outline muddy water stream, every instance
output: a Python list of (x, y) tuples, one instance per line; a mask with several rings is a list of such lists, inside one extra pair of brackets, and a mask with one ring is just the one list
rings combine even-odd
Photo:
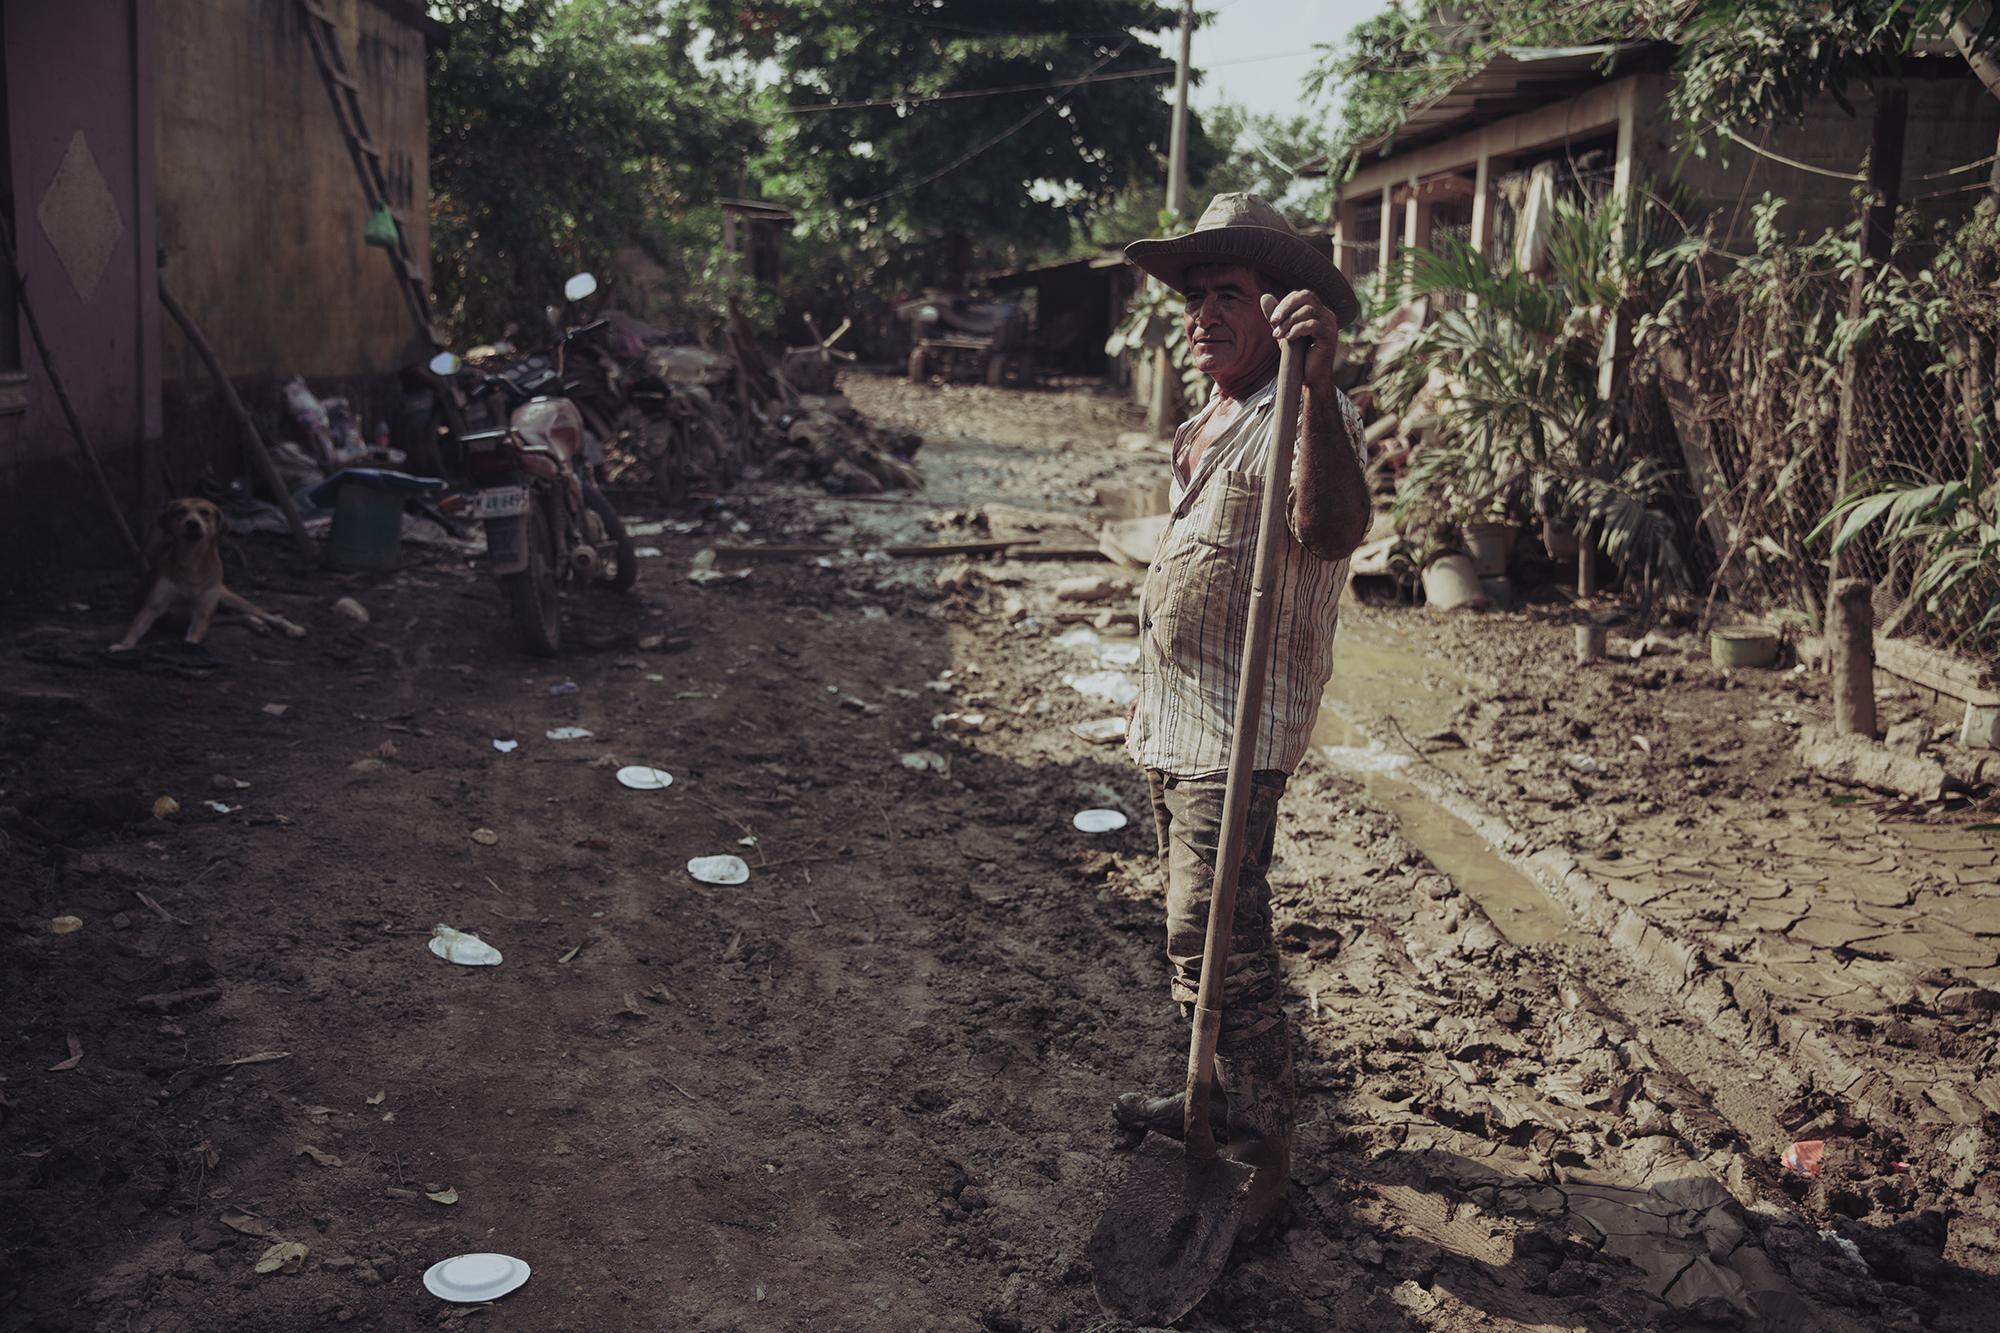
[(1555, 939), (1571, 929), (1569, 917), (1538, 885), (1511, 865), (1485, 838), (1400, 776), (1416, 761), (1369, 738), (1368, 729), (1414, 737), (1444, 725), (1456, 709), (1463, 681), (1411, 650), (1350, 634), (1336, 637), (1334, 671), (1312, 739), (1327, 759), (1360, 782), (1370, 801), (1397, 820), (1404, 836), (1484, 910), (1502, 935), (1521, 947)]

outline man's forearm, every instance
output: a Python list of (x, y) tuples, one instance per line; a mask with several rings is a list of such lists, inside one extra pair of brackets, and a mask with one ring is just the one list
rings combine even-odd
[(1299, 541), (1310, 551), (1324, 559), (1335, 560), (1347, 557), (1364, 540), (1370, 519), (1370, 500), (1354, 442), (1350, 441), (1337, 391), (1329, 387), (1322, 392), (1305, 389), (1293, 522)]

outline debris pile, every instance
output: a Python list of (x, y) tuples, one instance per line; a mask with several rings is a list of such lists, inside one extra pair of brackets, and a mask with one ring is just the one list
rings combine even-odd
[(802, 395), (794, 408), (779, 419), (783, 442), (768, 458), (767, 466), (775, 476), (810, 477), (832, 494), (874, 493), (898, 489), (920, 489), (923, 477), (910, 460), (923, 442), (919, 435), (877, 427), (866, 422), (843, 395)]
[(646, 367), (665, 387), (641, 426), (627, 434), (613, 466), (614, 479), (650, 482), (663, 499), (678, 499), (692, 490), (725, 490), (754, 463), (777, 477), (811, 479), (833, 494), (863, 494), (922, 487), (923, 478), (911, 460), (923, 442), (920, 435), (883, 429), (866, 422), (844, 396), (832, 392), (832, 361), (823, 345), (786, 358), (782, 369), (771, 364), (739, 313), (725, 330), (724, 350), (657, 346), (647, 349)]

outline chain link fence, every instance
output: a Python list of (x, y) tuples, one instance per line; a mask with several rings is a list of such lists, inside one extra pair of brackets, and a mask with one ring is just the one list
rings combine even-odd
[[(1663, 357), (1659, 388), (1690, 479), (1716, 599), (1755, 614), (1795, 609), (1821, 625), (1830, 578), (1830, 538), (1811, 535), (1839, 502), (1838, 451), (1843, 363), (1826, 350), (1832, 312), (1845, 306), (1846, 291), (1828, 276), (1817, 276), (1767, 302), (1736, 292), (1712, 291), (1692, 306), (1673, 349)], [(1955, 349), (1893, 327), (1863, 345), (1854, 384), (1847, 495), (1966, 479), (1980, 430), (1981, 371), (1962, 354), (1990, 357), (2000, 338), (2000, 323), (1985, 309), (1965, 308)], [(1870, 580), (1878, 635), (1905, 637), (1982, 661), (2000, 653), (2000, 626), (1976, 627), (1981, 609), (2000, 603), (2000, 568), (1974, 575), (1968, 595), (1936, 606), (1917, 588), (1932, 551), (1926, 540), (1890, 541), (1879, 521), (1841, 551), (1840, 574)]]

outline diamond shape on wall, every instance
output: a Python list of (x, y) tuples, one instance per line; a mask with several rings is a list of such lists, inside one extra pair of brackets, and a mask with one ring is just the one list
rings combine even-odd
[(124, 228), (115, 198), (92, 154), (83, 131), (79, 130), (73, 137), (49, 187), (38, 205), (37, 216), (80, 299), (87, 302), (93, 295)]

